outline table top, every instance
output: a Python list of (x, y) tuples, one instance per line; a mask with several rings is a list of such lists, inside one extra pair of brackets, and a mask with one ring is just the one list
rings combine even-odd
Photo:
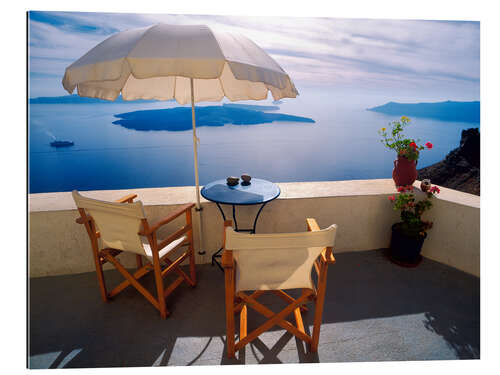
[(207, 200), (222, 204), (245, 205), (251, 205), (265, 203), (275, 199), (280, 195), (280, 188), (275, 184), (267, 180), (252, 178), (249, 185), (245, 185), (240, 182), (240, 183), (234, 186), (227, 186), (226, 179), (216, 180), (204, 186), (201, 191), (201, 195)]

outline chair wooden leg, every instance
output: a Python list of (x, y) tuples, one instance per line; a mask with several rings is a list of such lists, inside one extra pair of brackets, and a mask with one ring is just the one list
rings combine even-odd
[(175, 260), (177, 261), (172, 261), (166, 257), (165, 257), (161, 260), (166, 263), (168, 267), (162, 271), (162, 277), (165, 277), (166, 274), (173, 270), (181, 276), (191, 287), (195, 287), (195, 284), (191, 278), (183, 271), (179, 268), (180, 263), (181, 263), (189, 256), (188, 252), (184, 252), (180, 257)]
[(234, 309), (234, 268), (225, 268), (225, 293), (226, 315), (226, 336), (227, 354), (229, 358), (235, 358), (235, 332)]
[(150, 292), (146, 289), (123, 267), (119, 261), (109, 254), (105, 254), (106, 260), (112, 263), (115, 267), (130, 283), (133, 286), (156, 308), (160, 310), (159, 304), (157, 300), (152, 296)]
[[(272, 290), (273, 294), (274, 294), (281, 298), (285, 301), (289, 303), (292, 303), (296, 300), (288, 294), (282, 290)], [(307, 306), (303, 305), (301, 305), (300, 308), (301, 311), (308, 311), (308, 310)], [(302, 289), (302, 293), (304, 293), (305, 289)]]
[[(297, 328), (301, 333), (305, 334), (305, 331), (302, 317), (301, 312), (301, 307), (299, 307), (294, 310), (294, 314), (296, 322)], [(302, 293), (303, 295), (307, 292), (306, 291), (305, 289), (302, 289)]]
[[(311, 293), (306, 290), (300, 298), (294, 302), (290, 304), (278, 314), (276, 314), (250, 296), (245, 295), (242, 291), (237, 295), (242, 298), (248, 305), (261, 314), (270, 319), (265, 323), (249, 334), (249, 336), (252, 336), (264, 326), (288, 309), (289, 313), (297, 311), (299, 315), (298, 322), (298, 327), (296, 327), (288, 321), (284, 319), (287, 317), (285, 316), (274, 322), (273, 326), (275, 324), (280, 326), (307, 343), (311, 343), (311, 337), (305, 333), (301, 315), (300, 314), (300, 303), (305, 302)], [(245, 342), (241, 338), (239, 342), (236, 346), (239, 346), (242, 341)], [(266, 330), (271, 327), (270, 325)], [(259, 334), (263, 332), (262, 330)]]
[(143, 267), (143, 264), (141, 255), (137, 254), (136, 253), (136, 257), (137, 269), (139, 269)]
[(320, 273), (318, 279), (317, 295), (315, 307), (314, 326), (313, 324), (312, 340), (310, 348), (310, 352), (317, 352), (319, 340), (320, 331), (322, 319), (322, 315), (324, 306), (324, 302), (326, 290), (327, 273), (328, 265), (324, 262), (321, 266)]
[[(146, 264), (148, 265), (142, 267), (132, 274), (132, 276), (135, 280), (139, 280), (153, 270), (153, 268), (152, 264)], [(113, 290), (108, 293), (108, 297), (112, 298), (118, 294), (126, 288), (131, 285), (130, 281), (126, 278), (125, 280), (116, 286)]]
[(166, 318), (169, 314), (168, 309), (167, 311), (164, 293), (163, 281), (162, 274), (159, 262), (159, 260), (157, 260), (153, 266), (154, 268), (155, 281), (157, 290), (157, 296), (159, 307), (160, 315), (162, 319), (166, 319)]
[[(234, 314), (239, 313), (245, 304), (246, 303), (240, 300), (242, 299), (239, 299), (239, 303), (236, 304), (234, 308)], [(256, 299), (262, 295), (267, 291), (264, 290), (257, 290), (250, 295), (251, 298)]]
[(270, 319), (248, 334), (245, 338), (241, 340), (235, 345), (235, 349), (238, 350), (258, 337), (262, 333), (277, 324), (288, 330), (292, 333), (305, 341), (310, 341), (309, 336), (303, 336), (299, 330), (287, 321), (283, 320), (304, 302), (306, 301), (309, 296), (307, 293), (298, 298), (295, 303), (289, 305), (276, 315), (271, 311), (252, 299), (242, 293), (238, 293), (252, 308), (256, 307), (260, 313), (270, 316)]
[(243, 305), (240, 315), (240, 333), (239, 338), (240, 340), (244, 339), (247, 335), (247, 306), (245, 305)]
[(97, 276), (97, 280), (99, 284), (99, 290), (101, 294), (101, 297), (104, 302), (108, 302), (108, 292), (106, 289), (106, 281), (104, 278), (104, 273), (102, 270), (102, 265), (100, 261), (99, 260), (99, 253), (97, 249), (93, 249), (95, 265), (95, 269)]
[(97, 256), (96, 261), (96, 272), (98, 280), (101, 297), (104, 302), (108, 302), (108, 296), (103, 272), (102, 265)]
[[(99, 286), (101, 297), (104, 302), (108, 302), (108, 297), (102, 266), (100, 259), (101, 256), (99, 251), (98, 242), (95, 232), (95, 223), (91, 220), (85, 220), (85, 227), (89, 236), (91, 244), (92, 251), (94, 258)], [(87, 218), (85, 211), (79, 207), (79, 211), (83, 220)]]

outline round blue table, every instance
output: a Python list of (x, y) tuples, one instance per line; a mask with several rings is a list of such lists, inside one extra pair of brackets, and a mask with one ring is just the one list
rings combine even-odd
[[(242, 182), (234, 186), (228, 186), (225, 179), (214, 181), (204, 186), (201, 191), (201, 195), (206, 199), (215, 203), (218, 207), (224, 221), (227, 219), (220, 205), (225, 204), (232, 206), (232, 213), (235, 231), (242, 231), (255, 233), (257, 221), (264, 206), (269, 202), (277, 198), (280, 194), (280, 188), (275, 184), (267, 180), (252, 178), (249, 184)], [(252, 229), (244, 229), (238, 228), (235, 211), (235, 206), (255, 205), (261, 205), (256, 215)], [(216, 259), (221, 257), (220, 253), (222, 249), (221, 247), (216, 253), (212, 255), (212, 265), (217, 264), (222, 270), (222, 267)]]

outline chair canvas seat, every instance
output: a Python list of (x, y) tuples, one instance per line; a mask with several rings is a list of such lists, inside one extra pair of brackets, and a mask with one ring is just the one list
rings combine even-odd
[[(162, 249), (159, 252), (159, 257), (160, 259), (164, 256), (166, 255), (173, 250), (177, 248), (178, 245), (187, 240), (187, 236), (183, 236), (171, 242)], [(147, 239), (143, 239), (143, 247), (145, 252), (148, 259), (152, 260), (153, 258), (152, 250), (150, 245)]]

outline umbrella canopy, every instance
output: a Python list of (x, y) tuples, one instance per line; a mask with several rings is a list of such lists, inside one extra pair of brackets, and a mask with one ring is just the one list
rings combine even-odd
[(148, 27), (124, 31), (113, 35), (99, 44), (67, 68), (62, 82), (65, 89), (71, 94), (76, 87), (80, 96), (93, 97), (111, 100), (115, 100), (121, 93), (124, 100), (150, 99), (165, 100), (174, 99), (181, 104), (187, 104), (191, 100), (190, 78), (194, 78), (194, 102), (205, 101), (220, 101), (225, 95), (230, 101), (245, 100), (265, 100), (270, 90), (275, 100), (287, 97), (294, 98), (298, 93), (289, 76), (267, 53), (245, 36), (215, 31), (204, 25), (177, 25), (157, 24)]
[[(109, 100), (114, 100), (121, 94), (124, 100), (150, 99), (163, 100), (175, 99), (180, 104), (191, 102), (192, 112), (194, 161), (197, 211), (200, 212), (199, 174), (198, 170), (196, 124), (194, 103), (201, 101), (219, 101), (226, 96), (230, 101), (247, 100), (266, 100), (269, 90), (276, 101), (282, 98), (294, 98), (299, 94), (289, 76), (267, 53), (245, 36), (223, 32), (215, 31), (204, 25), (179, 25), (157, 24), (152, 26), (119, 32), (106, 39), (72, 64), (67, 67), (62, 82), (63, 86), (70, 94), (77, 88), (78, 95)], [(200, 245), (202, 248), (201, 224), (200, 220), (199, 231)]]

